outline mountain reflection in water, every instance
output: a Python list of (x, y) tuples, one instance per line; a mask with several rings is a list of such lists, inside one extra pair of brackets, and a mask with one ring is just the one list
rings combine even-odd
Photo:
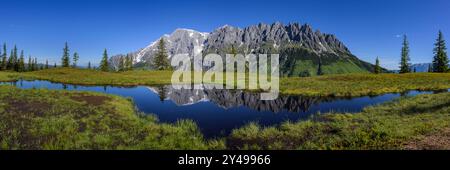
[(14, 82), (6, 82), (1, 84), (8, 84), (25, 89), (36, 88), (61, 89), (79, 91), (91, 91), (117, 95), (129, 98), (131, 98), (139, 111), (148, 114), (155, 114), (161, 122), (173, 123), (181, 119), (189, 119), (195, 121), (206, 137), (215, 137), (225, 135), (231, 132), (232, 129), (240, 127), (250, 122), (256, 122), (264, 126), (276, 125), (286, 121), (297, 121), (308, 118), (311, 114), (332, 112), (336, 113), (341, 112), (347, 112), (352, 113), (359, 112), (365, 107), (378, 104), (398, 98), (402, 96), (413, 96), (418, 94), (433, 93), (428, 91), (411, 91), (403, 93), (392, 93), (376, 96), (369, 96), (350, 98), (336, 98), (316, 97), (294, 96), (284, 96), (280, 95), (278, 99), (269, 101), (265, 101), (259, 100), (259, 93), (253, 93), (240, 90), (210, 90), (206, 89), (184, 90), (177, 90), (170, 86), (155, 86), (151, 87), (145, 86), (126, 87), (108, 86), (87, 86), (63, 84), (46, 81), (21, 81)]

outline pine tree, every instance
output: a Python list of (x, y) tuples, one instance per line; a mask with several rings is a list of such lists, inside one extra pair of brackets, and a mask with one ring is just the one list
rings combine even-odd
[(129, 57), (128, 71), (129, 70), (133, 70), (133, 64), (134, 58), (131, 54)]
[(18, 63), (18, 71), (21, 72), (25, 71), (24, 55), (24, 51), (22, 49), (21, 53)]
[(27, 70), (29, 71), (33, 71), (33, 67), (32, 63), (33, 65), (32, 60), (30, 55), (29, 58), (27, 65), (28, 63)]
[(103, 55), (103, 57), (100, 64), (100, 70), (105, 72), (109, 71), (108, 56), (107, 51), (105, 48)]
[(7, 66), (9, 70), (17, 71), (18, 69), (17, 54), (17, 48), (15, 45), (13, 50), (11, 50), (11, 52), (8, 62), (8, 66)]
[(156, 54), (154, 59), (153, 60), (153, 66), (158, 70), (165, 70), (170, 69), (170, 68), (167, 51), (165, 46), (165, 42), (164, 39), (160, 39), (157, 49), (158, 49), (157, 54)]
[(91, 62), (89, 60), (88, 65), (88, 67), (86, 68), (91, 69)]
[(379, 59), (377, 56), (374, 70), (375, 75), (376, 74), (382, 73), (381, 72), (381, 68), (379, 60)]
[(429, 64), (428, 67), (428, 71), (426, 71), (430, 73), (433, 72), (433, 68), (432, 64)]
[(46, 59), (45, 69), (49, 69), (48, 59), (47, 61)]
[(119, 72), (124, 71), (125, 71), (125, 61), (123, 56), (120, 56), (119, 60), (118, 71), (121, 71)]
[(18, 59), (17, 48), (15, 45), (13, 50), (11, 50), (11, 54), (9, 59), (8, 62), (8, 68), (9, 70), (18, 71)]
[(29, 63), (31, 63), (30, 67), (30, 71), (36, 71), (35, 67), (35, 63), (33, 58), (31, 58), (31, 62)]
[(76, 68), (77, 67), (77, 63), (79, 59), (79, 56), (77, 52), (76, 51), (73, 55), (73, 67)]
[(0, 68), (1, 66), (1, 70), (7, 70), (7, 63), (8, 65), (7, 56), (7, 52), (6, 43), (4, 43), (3, 48), (2, 62)]
[(54, 66), (53, 68), (57, 68), (57, 65), (55, 61)]
[(126, 69), (127, 71), (132, 70), (133, 70), (133, 56), (127, 54), (126, 59)]
[(7, 70), (13, 70), (14, 66), (14, 62), (13, 61), (14, 57), (14, 53), (12, 49), (7, 63)]
[(232, 45), (230, 50), (230, 54), (234, 55), (232, 56), (235, 57), (237, 55), (237, 51), (234, 46), (235, 45)]
[(38, 70), (39, 68), (37, 61), (37, 58), (34, 59), (34, 64), (33, 64), (34, 66), (34, 70)]
[(2, 68), (3, 58), (3, 53), (1, 49), (0, 50), (0, 71), (1, 71), (3, 67)]
[(161, 102), (164, 102), (167, 96), (166, 95), (167, 90), (165, 86), (162, 85), (162, 86), (157, 87), (158, 91), (157, 89), (159, 97), (159, 98)]
[(129, 70), (129, 59), (130, 61), (128, 53), (124, 58), (124, 70), (127, 71)]
[(65, 46), (63, 49), (63, 53), (61, 66), (64, 67), (69, 67), (70, 65), (70, 57), (68, 44), (66, 41)]
[(317, 71), (317, 75), (319, 75), (319, 76), (324, 74), (322, 68), (322, 64), (320, 59), (319, 61), (318, 70)]
[(403, 40), (401, 54), (400, 71), (400, 73), (407, 73), (411, 72), (410, 67), (411, 64), (408, 62), (410, 61), (409, 54), (409, 43), (405, 34), (403, 38)]
[(444, 34), (440, 31), (439, 30), (437, 41), (436, 39), (435, 47), (433, 51), (434, 55), (433, 62), (433, 72), (445, 72), (449, 69), (448, 66), (449, 60), (447, 55), (445, 41), (443, 35)]

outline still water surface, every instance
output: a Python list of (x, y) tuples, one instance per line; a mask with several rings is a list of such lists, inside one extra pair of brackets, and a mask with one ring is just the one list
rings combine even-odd
[(195, 121), (203, 133), (207, 137), (215, 137), (228, 134), (232, 129), (240, 127), (250, 122), (257, 122), (262, 125), (266, 126), (278, 124), (287, 121), (297, 121), (306, 118), (312, 114), (318, 113), (335, 112), (348, 112), (352, 113), (359, 112), (365, 107), (378, 104), (398, 98), (402, 96), (414, 96), (419, 94), (434, 93), (429, 91), (411, 91), (400, 94), (396, 93), (392, 93), (376, 96), (372, 96), (349, 98), (335, 98), (315, 97), (293, 96), (281, 96), (277, 99), (272, 101), (263, 101), (259, 100), (259, 94), (235, 90), (176, 90), (170, 86), (159, 86), (155, 87), (145, 86), (128, 87), (106, 86), (90, 86), (70, 85), (45, 81), (22, 81), (3, 83), (1, 84), (10, 84), (23, 89), (39, 88), (102, 92), (132, 98), (138, 110), (147, 114), (153, 114), (157, 115), (160, 121), (170, 123), (175, 122), (180, 119), (190, 119)]

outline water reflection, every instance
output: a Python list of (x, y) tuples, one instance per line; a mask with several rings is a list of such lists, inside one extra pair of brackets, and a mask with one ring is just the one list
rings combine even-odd
[(211, 102), (219, 106), (224, 109), (228, 109), (243, 106), (250, 108), (256, 111), (268, 111), (276, 113), (279, 112), (286, 111), (294, 113), (308, 111), (312, 105), (323, 102), (328, 102), (339, 99), (337, 98), (314, 97), (294, 96), (281, 96), (277, 99), (268, 101), (260, 100), (260, 95), (257, 93), (252, 93), (239, 90), (220, 90), (200, 89), (188, 90), (184, 89), (180, 90), (172, 88), (172, 86), (158, 86), (156, 87), (149, 87), (147, 88), (159, 95), (161, 101), (168, 100), (172, 101), (178, 106), (192, 105), (201, 102)]
[[(259, 100), (260, 95), (257, 93), (251, 93), (240, 90), (211, 90), (207, 89), (185, 90), (177, 90), (172, 88), (172, 86), (159, 86), (149, 87), (145, 86), (127, 87), (99, 86), (87, 86), (53, 83), (46, 81), (20, 81), (16, 82), (1, 83), (15, 86), (26, 89), (35, 88), (60, 89), (83, 91), (92, 91), (118, 95), (131, 98), (140, 112), (156, 114), (161, 122), (167, 122), (172, 123), (182, 119), (190, 119), (196, 122), (206, 137), (211, 137), (225, 135), (233, 129), (241, 126), (250, 122), (257, 122), (265, 126), (273, 125), (288, 121), (296, 121), (307, 118), (312, 114), (318, 113), (337, 112), (359, 112), (365, 107), (385, 102), (403, 96), (413, 96), (418, 94), (431, 93), (437, 93), (428, 91), (411, 91), (398, 94), (394, 93), (386, 94), (378, 96), (368, 96), (352, 98), (335, 98), (292, 96), (279, 96), (277, 100), (267, 101)], [(447, 90), (438, 92), (446, 92)]]

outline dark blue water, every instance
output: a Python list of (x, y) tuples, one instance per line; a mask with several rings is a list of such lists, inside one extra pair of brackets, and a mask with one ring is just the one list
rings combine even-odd
[(306, 97), (298, 96), (280, 96), (277, 100), (269, 101), (263, 101), (259, 100), (259, 94), (233, 90), (175, 90), (168, 86), (149, 87), (145, 86), (127, 87), (92, 86), (67, 85), (59, 83), (53, 83), (46, 81), (20, 81), (2, 84), (10, 84), (23, 89), (37, 88), (58, 89), (99, 92), (118, 95), (126, 97), (132, 98), (139, 111), (149, 114), (153, 114), (157, 115), (160, 121), (170, 123), (175, 122), (180, 119), (190, 119), (195, 121), (206, 137), (214, 137), (228, 134), (232, 129), (240, 127), (250, 122), (257, 122), (262, 125), (266, 126), (278, 124), (287, 121), (296, 121), (307, 118), (312, 114), (318, 113), (337, 112), (359, 112), (365, 107), (378, 104), (398, 98), (402, 96), (411, 96), (428, 93), (434, 93), (427, 91), (411, 91), (401, 94), (395, 93), (369, 97), (343, 98)]

